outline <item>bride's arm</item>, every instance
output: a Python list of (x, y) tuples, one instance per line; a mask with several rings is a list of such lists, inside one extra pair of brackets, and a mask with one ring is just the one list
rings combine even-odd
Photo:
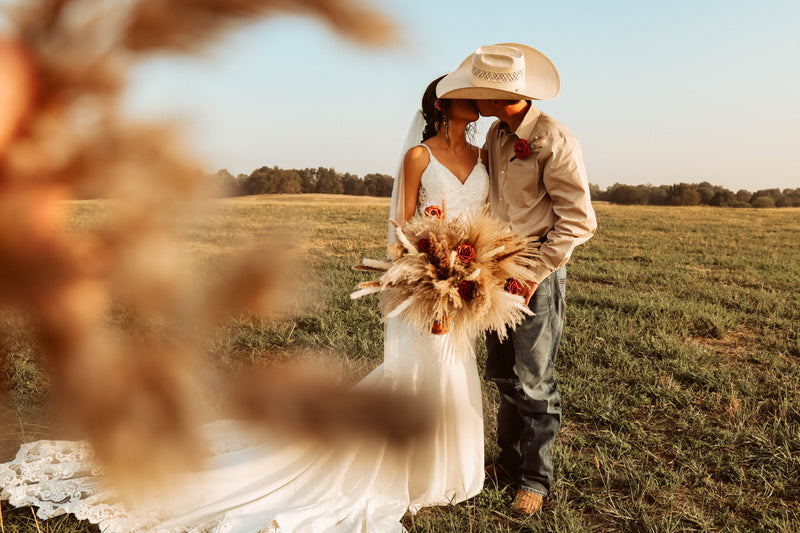
[(421, 146), (415, 146), (406, 153), (403, 164), (403, 217), (402, 222), (409, 220), (414, 216), (416, 209), (421, 178), (422, 174), (429, 162), (430, 157), (427, 150)]

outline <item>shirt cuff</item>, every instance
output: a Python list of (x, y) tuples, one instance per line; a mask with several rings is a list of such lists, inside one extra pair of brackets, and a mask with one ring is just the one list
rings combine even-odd
[(549, 268), (544, 263), (540, 263), (531, 269), (532, 271), (534, 281), (538, 284), (540, 284), (551, 274), (556, 271)]

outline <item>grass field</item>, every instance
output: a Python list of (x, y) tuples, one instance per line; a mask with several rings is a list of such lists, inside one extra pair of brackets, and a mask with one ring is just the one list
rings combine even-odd
[[(800, 209), (751, 209), (596, 206), (600, 231), (576, 252), (568, 268), (566, 328), (556, 368), (564, 405), (564, 424), (555, 449), (556, 479), (540, 516), (517, 522), (506, 515), (513, 491), (489, 486), (474, 500), (451, 507), (428, 509), (403, 521), (412, 532), (571, 531), (800, 531), (800, 245)], [(337, 196), (300, 195), (226, 199), (186, 236), (186, 245), (210, 273), (238, 241), (243, 243), (271, 232), (293, 230), (310, 267), (301, 275), (313, 287), (314, 302), (299, 308), (294, 319), (276, 323), (263, 320), (231, 320), (209, 348), (222, 366), (282, 354), (319, 352), (357, 379), (380, 363), (382, 351), (381, 329), (375, 299), (350, 300), (348, 296), (355, 283), (367, 277), (349, 268), (363, 257), (381, 257), (384, 251), (388, 200)], [(36, 354), (23, 332), (7, 331), (9, 393), (20, 413), (34, 417), (47, 392), (47, 383), (35, 366)], [(2, 505), (2, 532), (43, 531), (74, 533), (98, 529), (67, 517), (36, 523), (30, 510)], [(19, 441), (47, 434), (34, 420), (4, 431), (6, 460)], [(496, 394), (485, 383), (486, 454), (489, 459), (497, 453), (493, 441)], [(73, 227), (92, 226), (101, 207), (93, 202), (76, 203)]]

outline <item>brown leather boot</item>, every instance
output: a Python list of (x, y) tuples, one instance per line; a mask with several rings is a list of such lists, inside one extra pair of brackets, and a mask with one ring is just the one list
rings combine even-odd
[(543, 504), (543, 498), (541, 495), (522, 490), (518, 490), (515, 497), (514, 502), (512, 506), (511, 513), (516, 515), (527, 516), (533, 515), (540, 510)]

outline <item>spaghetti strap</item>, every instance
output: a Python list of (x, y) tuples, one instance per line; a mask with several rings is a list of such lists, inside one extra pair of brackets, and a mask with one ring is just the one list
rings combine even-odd
[[(422, 143), (421, 143), (417, 146), (423, 146), (427, 150), (429, 154), (432, 158), (436, 159), (434, 155), (432, 154), (432, 150), (426, 144)], [(481, 158), (481, 150), (479, 147), (477, 151), (476, 165), (480, 162)]]

